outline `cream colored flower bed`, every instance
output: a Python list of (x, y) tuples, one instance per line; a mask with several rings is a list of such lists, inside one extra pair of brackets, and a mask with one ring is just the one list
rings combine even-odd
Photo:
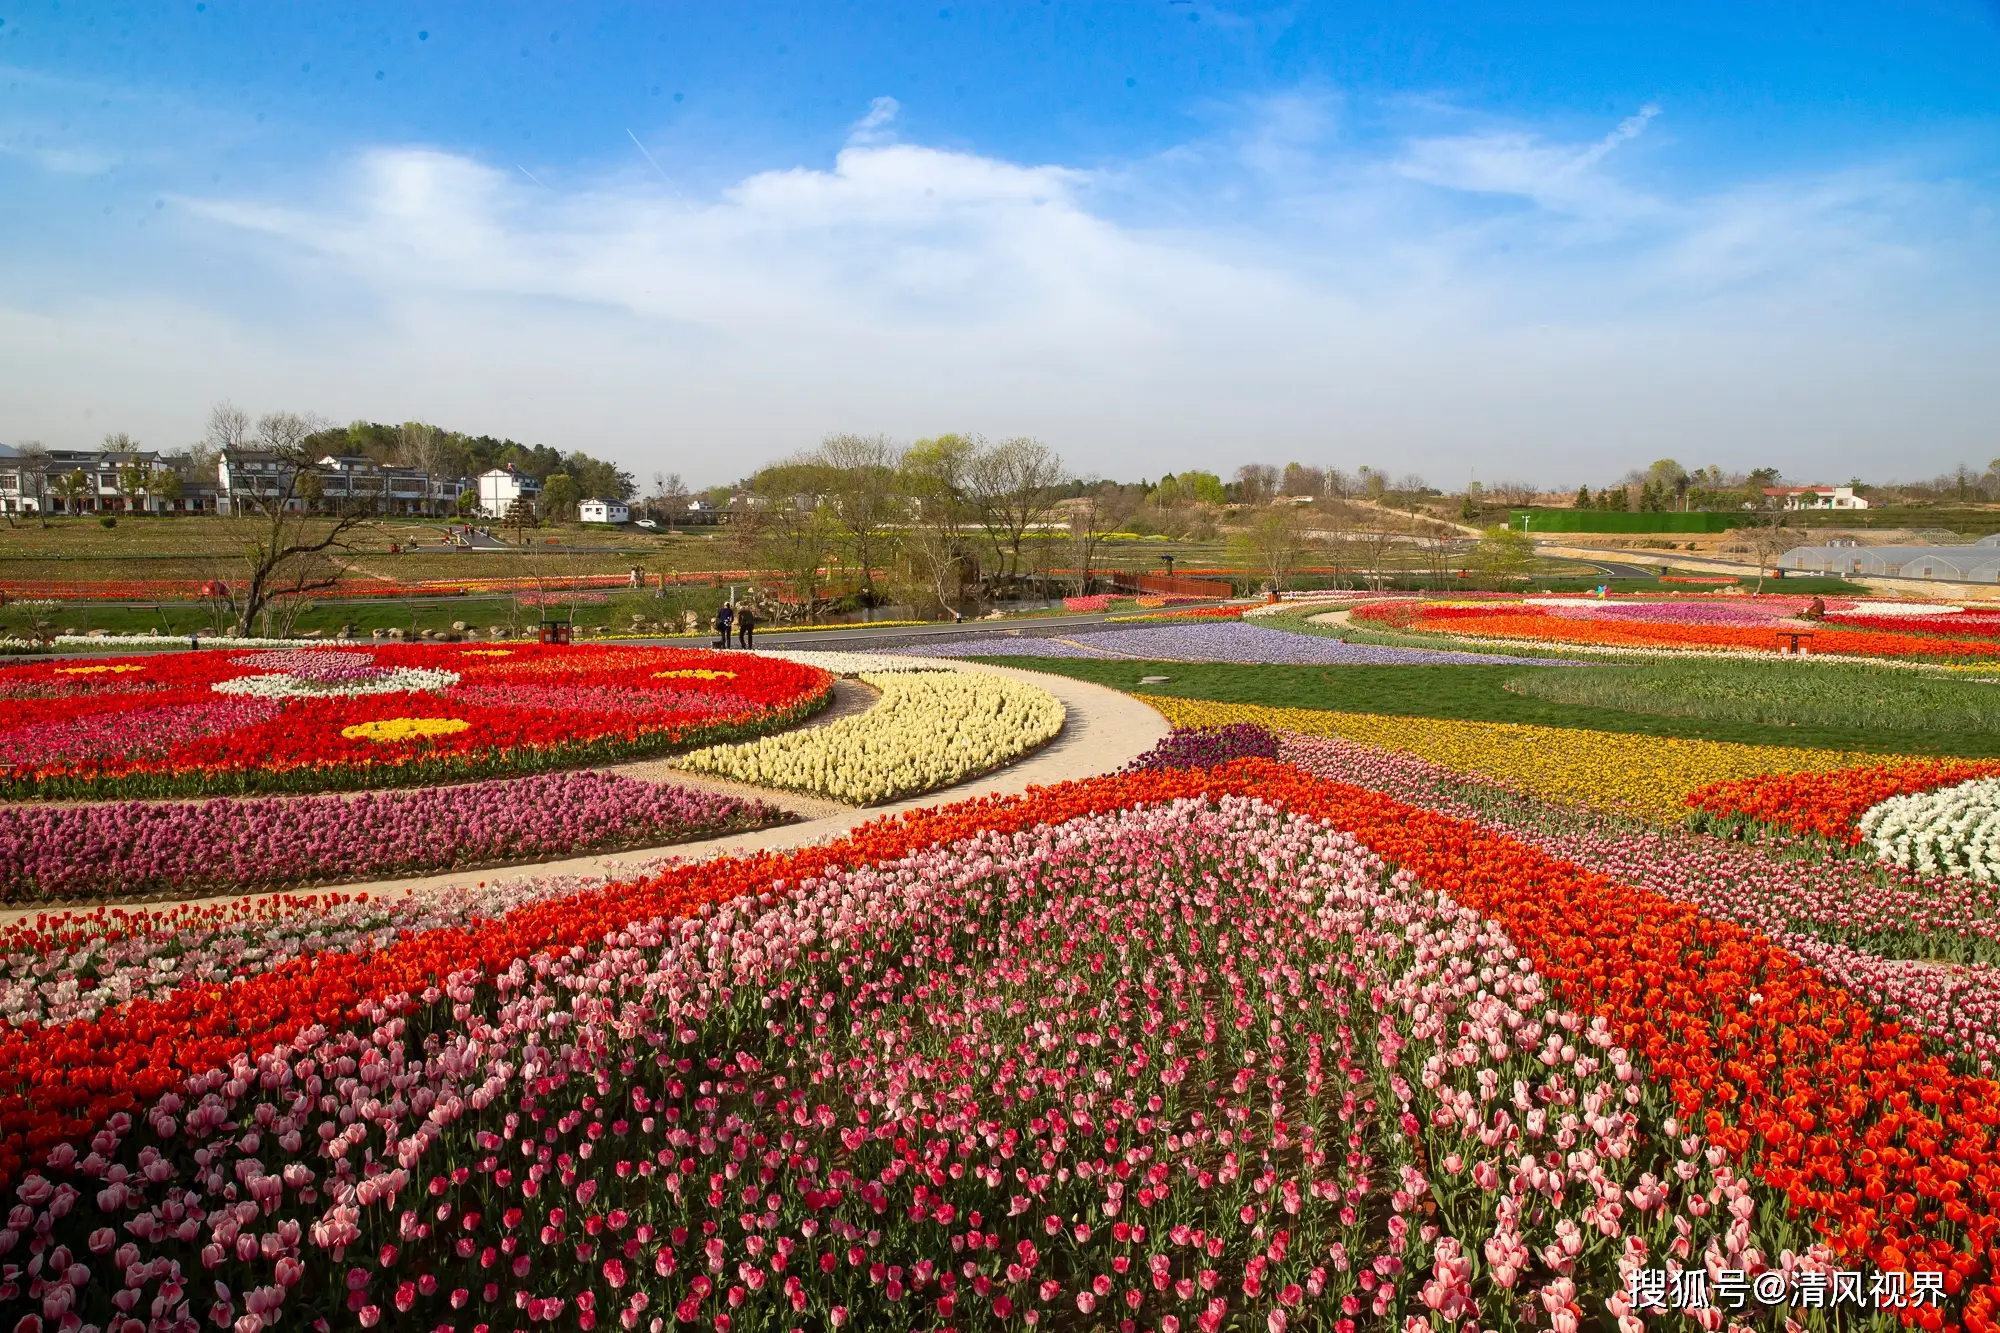
[(793, 790), (854, 804), (869, 804), (941, 787), (1009, 762), (1054, 737), (1063, 725), (1066, 710), (1054, 696), (1036, 686), (977, 671), (864, 673), (859, 679), (881, 692), (881, 699), (868, 712), (821, 727), (692, 752), (680, 762), (685, 768), (751, 784)]

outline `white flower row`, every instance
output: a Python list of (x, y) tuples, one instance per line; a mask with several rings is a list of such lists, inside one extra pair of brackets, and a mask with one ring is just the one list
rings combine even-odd
[(961, 667), (949, 661), (861, 652), (845, 652), (830, 650), (761, 649), (750, 651), (751, 655), (776, 658), (818, 668), (837, 676), (854, 677), (866, 674), (959, 671)]
[(863, 673), (861, 680), (881, 691), (881, 699), (867, 712), (820, 727), (697, 751), (682, 759), (683, 767), (756, 785), (789, 789), (861, 806), (937, 788), (1004, 764), (1056, 736), (1065, 721), (1065, 707), (1052, 695), (1036, 686), (983, 672), (953, 671), (912, 672), (905, 669), (891, 673)]
[(210, 688), (217, 693), (265, 698), (320, 697), (349, 697), (406, 692), (437, 692), (456, 684), (461, 677), (458, 672), (430, 668), (396, 667), (366, 678), (343, 680), (319, 680), (283, 672), (242, 676), (214, 683)]
[(1924, 874), (1969, 877), (1985, 884), (2000, 880), (2000, 778), (1986, 778), (1940, 789), (1892, 797), (1865, 811), (1859, 823), (1862, 835), (1880, 860)]
[(126, 635), (59, 635), (54, 638), (54, 646), (60, 649), (118, 647), (186, 647), (196, 639), (203, 648), (302, 648), (320, 646), (338, 646), (332, 643), (322, 644), (309, 640), (199, 634), (191, 635), (130, 634)]

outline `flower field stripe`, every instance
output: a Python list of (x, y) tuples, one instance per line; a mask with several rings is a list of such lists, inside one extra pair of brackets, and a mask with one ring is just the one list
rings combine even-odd
[(404, 876), (684, 840), (768, 824), (783, 816), (766, 804), (585, 770), (466, 785), (359, 794), (74, 805), (11, 804), (0, 807), (0, 901), (53, 900), (152, 893), (248, 890), (263, 887)]
[(1150, 774), (1073, 784), (1002, 798), (982, 798), (875, 820), (826, 845), (678, 866), (646, 879), (600, 886), (568, 897), (514, 908), (503, 917), (413, 933), (378, 951), (316, 953), (227, 984), (191, 984), (160, 998), (141, 996), (85, 1020), (0, 1027), (0, 1185), (54, 1146), (89, 1134), (115, 1111), (131, 1112), (184, 1080), (243, 1055), (254, 1057), (316, 1025), (339, 1026), (351, 1021), (361, 1005), (397, 995), (417, 995), (464, 969), (489, 978), (506, 971), (517, 961), (593, 943), (636, 922), (673, 918), (841, 867), (898, 857), (936, 843), (1121, 808), (1136, 800), (1167, 800), (1203, 789), (1185, 774)]
[[(22, 1154), (85, 1141), (113, 1110), (135, 1108), (210, 1068), (240, 1067), (327, 1014), (351, 1022), (375, 996), (410, 996), (452, 978), (509, 975), (517, 958), (560, 967), (559, 951), (598, 943), (625, 923), (659, 919), (977, 833), (1003, 833), (1181, 797), (1256, 796), (1326, 822), (1500, 926), (1568, 1006), (1607, 1021), (1614, 1040), (1631, 1047), (1684, 1112), (1843, 1252), (1899, 1268), (1944, 1267), (1969, 1328), (1993, 1328), (1989, 1261), (2000, 1182), (1991, 1158), (2000, 1099), (1992, 1082), (1960, 1076), (1899, 1025), (1879, 1022), (1862, 1002), (1762, 937), (1462, 821), (1267, 761), (1243, 760), (1215, 772), (1171, 771), (1108, 778), (880, 821), (834, 847), (678, 869), (652, 880), (520, 909), (476, 930), (427, 932), (360, 960), (335, 959), (334, 997), (316, 974), (309, 989), (256, 977), (171, 1016), (136, 1000), (114, 1017), (128, 1026), (70, 1025), (6, 1047), (8, 1174), (18, 1179)], [(146, 1053), (123, 1064), (105, 1053), (135, 1047)]]
[(1690, 792), (1685, 802), (1700, 824), (1715, 823), (1726, 827), (1748, 824), (1812, 835), (1851, 846), (1862, 841), (1859, 819), (1870, 808), (1894, 797), (2000, 775), (2000, 761), (1908, 761), (1812, 773), (1769, 774), (1712, 783)]
[[(1384, 866), (1354, 840), (1249, 798), (1150, 805), (967, 838), (546, 958), (482, 985), (462, 974), (414, 1011), (365, 1006), (359, 1030), (302, 1032), (299, 1043), (198, 1076), (25, 1179), (23, 1228), (62, 1250), (36, 1294), (46, 1315), (105, 1319), (150, 1300), (179, 1321), (454, 1327), (508, 1317), (636, 1327), (649, 1316), (719, 1329), (1072, 1323), (1100, 1312), (1162, 1330), (1395, 1327), (1428, 1311), (1510, 1327), (1624, 1314), (1623, 1271), (1638, 1262), (1764, 1266), (1765, 1211), (1717, 1150), (1675, 1120), (1606, 1024), (1562, 1007), (1497, 926)], [(1825, 1252), (1782, 1259), (1823, 1268)]]
[(1056, 736), (1065, 722), (1065, 708), (1054, 695), (1034, 684), (984, 672), (866, 673), (860, 679), (880, 692), (881, 697), (867, 712), (812, 729), (766, 737), (750, 742), (695, 751), (679, 761), (688, 770), (865, 805), (947, 785), (1010, 762)]
[(1876, 760), (1886, 765), (1907, 762), (1899, 757), (1817, 749), (1750, 745), (1520, 724), (1403, 717), (1211, 702), (1140, 694), (1141, 698), (1178, 726), (1209, 727), (1247, 721), (1274, 730), (1344, 738), (1404, 751), (1455, 769), (1484, 774), (1541, 795), (1602, 808), (1623, 810), (1662, 822), (1684, 819), (1688, 794), (1709, 785), (1750, 774), (1846, 769)]
[(1900, 1270), (1942, 1269), (1971, 1329), (1994, 1330), (2000, 1305), (1989, 1249), (2000, 1236), (2000, 1083), (1957, 1073), (1915, 1033), (1878, 1018), (1865, 1003), (1763, 937), (1652, 892), (1614, 881), (1466, 821), (1441, 816), (1361, 788), (1312, 778), (1294, 769), (1243, 759), (1212, 775), (1219, 787), (1254, 783), (1258, 794), (1343, 829), (1394, 864), (1500, 924), (1568, 1004), (1609, 1021), (1613, 1032), (1671, 1088), (1676, 1105), (1841, 1253)]
[[(1673, 618), (1670, 611), (1653, 612), (1661, 618), (1648, 621), (1646, 607), (1607, 617), (1575, 618), (1552, 613), (1560, 609), (1537, 605), (1484, 608), (1437, 608), (1417, 602), (1359, 607), (1352, 615), (1357, 624), (1377, 624), (1419, 634), (1438, 633), (1491, 640), (1664, 649), (1718, 649), (1777, 654), (1776, 621), (1764, 626), (1729, 622), (1728, 607), (1715, 607), (1705, 623)], [(2000, 642), (1831, 627), (1821, 624), (1810, 627), (1815, 652), (1861, 657), (2000, 658)]]
[(1867, 845), (1881, 861), (1920, 873), (1966, 877), (1991, 885), (2000, 871), (2000, 782), (1990, 777), (1924, 792), (1895, 796), (1869, 809), (1860, 819), (1860, 831)]
[[(619, 761), (668, 749), (744, 739), (805, 718), (831, 703), (833, 680), (827, 672), (774, 657), (732, 657), (698, 649), (521, 645), (481, 648), (434, 645), (329, 646), (250, 653), (215, 649), (83, 663), (41, 662), (0, 667), (0, 799), (93, 799), (422, 785)], [(727, 670), (727, 676), (662, 678), (672, 670)]]
[(1739, 843), (1539, 799), (1411, 756), (1343, 740), (1287, 735), (1280, 750), (1284, 759), (1324, 778), (1358, 784), (1438, 813), (1470, 820), (1554, 856), (1676, 900), (1765, 936), (1820, 969), (1825, 976), (1871, 1004), (1882, 1017), (1906, 1022), (1959, 1060), (1963, 1068), (1988, 1075), (2000, 1066), (2000, 893), (1962, 881), (1919, 878), (1854, 859), (1784, 855), (1781, 845)]

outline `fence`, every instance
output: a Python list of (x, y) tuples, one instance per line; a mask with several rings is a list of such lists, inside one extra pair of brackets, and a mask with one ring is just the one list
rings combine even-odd
[(1115, 570), (1106, 571), (1106, 577), (1117, 591), (1208, 598), (1227, 598), (1234, 595), (1234, 585), (1226, 581)]

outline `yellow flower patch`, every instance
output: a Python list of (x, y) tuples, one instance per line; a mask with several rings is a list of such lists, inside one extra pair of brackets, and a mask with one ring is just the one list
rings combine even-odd
[(144, 664), (100, 664), (87, 666), (62, 668), (55, 668), (57, 674), (90, 675), (90, 674), (139, 672), (145, 669)]
[(498, 649), (486, 649), (484, 650), (465, 650), (463, 655), (468, 656), (493, 657), (504, 657), (513, 655), (512, 650)]
[(703, 669), (679, 669), (652, 673), (655, 679), (697, 679), (706, 681), (719, 680), (734, 680), (738, 674), (732, 671)]
[(1686, 815), (1686, 795), (1709, 783), (1766, 773), (1815, 771), (1906, 762), (1908, 757), (1843, 751), (1705, 741), (1509, 723), (1416, 718), (1211, 702), (1142, 695), (1143, 699), (1179, 726), (1210, 726), (1246, 722), (1281, 731), (1337, 737), (1409, 753), (1453, 769), (1482, 774), (1545, 797), (1631, 813), (1662, 822), (1677, 822)]
[(433, 717), (400, 717), (370, 721), (343, 728), (341, 735), (348, 739), (364, 739), (382, 743), (391, 743), (415, 739), (454, 734), (470, 729), (471, 723), (465, 719)]

